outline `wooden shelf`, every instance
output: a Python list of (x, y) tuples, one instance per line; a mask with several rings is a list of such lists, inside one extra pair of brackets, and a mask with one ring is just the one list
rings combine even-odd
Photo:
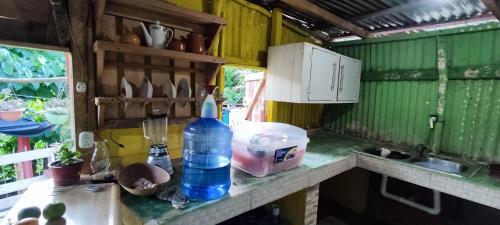
[(182, 30), (204, 34), (208, 39), (209, 37), (211, 43), (207, 46), (210, 51), (213, 47), (213, 41), (222, 28), (222, 27), (228, 23), (221, 17), (202, 12), (194, 11), (194, 10), (174, 5), (165, 1), (157, 0), (97, 0), (95, 5), (96, 17), (96, 26), (97, 36), (100, 38), (102, 26), (102, 19), (105, 14), (132, 19), (133, 20), (152, 23), (159, 21), (163, 25)]
[(152, 56), (165, 57), (173, 59), (179, 59), (194, 62), (201, 62), (219, 64), (223, 64), (227, 62), (223, 58), (206, 55), (184, 52), (170, 50), (164, 49), (159, 49), (150, 47), (136, 46), (131, 45), (98, 40), (94, 44), (94, 50), (97, 54), (100, 51), (105, 51), (120, 53), (137, 55)]
[[(134, 98), (114, 97), (96, 97), (95, 100), (95, 104), (98, 105), (109, 103), (144, 103), (163, 102), (169, 104), (170, 104), (174, 103), (176, 99), (168, 98), (169, 97), (163, 98)], [(189, 98), (190, 103), (191, 102), (195, 102), (197, 100), (194, 98)]]
[[(137, 118), (133, 119), (129, 119), (111, 120), (107, 120), (98, 128), (101, 129), (124, 128), (138, 128), (142, 127), (142, 123), (144, 120), (144, 118)], [(196, 117), (188, 117), (182, 118), (183, 117), (172, 118), (168, 118), (168, 123), (169, 125), (174, 124), (182, 124), (189, 123), (194, 121), (198, 118)]]
[[(173, 99), (168, 97), (162, 98), (134, 98), (114, 97), (95, 97), (95, 105), (99, 105), (109, 103), (149, 103), (158, 102), (173, 103), (177, 100), (180, 100), (180, 98)], [(218, 102), (222, 102), (224, 100), (223, 97), (218, 96), (220, 97), (216, 97), (216, 101)], [(196, 98), (192, 97), (187, 101), (192, 102), (196, 102), (197, 100)]]
[[(94, 44), (94, 51), (96, 55), (97, 82), (100, 83), (104, 74), (105, 56), (106, 52), (111, 52), (135, 55), (149, 56), (164, 57), (172, 59), (176, 59), (185, 60), (191, 62), (195, 62), (208, 63), (207, 68), (205, 72), (207, 76), (207, 83), (216, 76), (220, 70), (222, 65), (227, 62), (223, 58), (206, 55), (162, 49), (140, 46), (136, 46), (106, 41), (97, 40)], [(131, 67), (139, 67), (139, 64), (135, 63), (129, 63)], [(148, 65), (144, 65), (144, 68), (150, 67), (154, 66)]]
[(105, 12), (111, 14), (117, 14), (121, 16), (127, 16), (140, 17), (143, 15), (149, 15), (154, 18), (154, 16), (163, 16), (168, 15), (168, 17), (178, 20), (201, 25), (206, 24), (217, 24), (224, 25), (227, 23), (223, 18), (215, 16), (211, 14), (195, 11), (190, 9), (174, 5), (165, 1), (157, 0), (106, 0), (107, 4), (105, 8)]
[[(174, 99), (168, 97), (164, 98), (135, 98), (113, 97), (95, 97), (94, 102), (97, 107), (98, 117), (98, 126), (100, 129), (105, 128), (113, 128), (113, 127), (117, 120), (106, 120), (105, 116), (107, 108), (106, 104), (116, 103), (142, 103), (147, 104), (157, 102), (163, 102), (170, 106), (176, 103), (176, 100), (182, 100), (178, 98)], [(128, 128), (137, 127), (138, 121), (142, 121), (144, 119), (120, 119), (118, 123), (123, 123), (122, 126), (117, 126), (117, 128)], [(198, 107), (201, 107), (201, 101), (203, 100), (192, 97), (188, 99), (188, 102), (197, 102)], [(221, 103), (224, 99), (221, 95), (215, 98), (217, 102)]]
[[(217, 38), (226, 22), (223, 18), (210, 14), (196, 11), (174, 5), (163, 0), (96, 0), (94, 5), (97, 42), (92, 46), (96, 56), (96, 85), (101, 88), (97, 91), (96, 96), (118, 96), (116, 97), (96, 97), (93, 102), (87, 103), (92, 107), (97, 106), (98, 122), (98, 128), (112, 128), (118, 120), (118, 127), (138, 127), (144, 118), (151, 114), (152, 110), (159, 110), (171, 114), (171, 118), (199, 117), (202, 101), (201, 97), (180, 99), (166, 98), (125, 98), (119, 97), (121, 80), (124, 76), (135, 85), (146, 77), (158, 87), (170, 83), (176, 84), (182, 79), (186, 79), (193, 92), (197, 93), (199, 87), (211, 83), (226, 62), (223, 58), (211, 56), (213, 49), (218, 43)], [(128, 30), (136, 33), (141, 21), (147, 25), (156, 22), (173, 29), (177, 36), (184, 35), (188, 33), (197, 33), (204, 36), (207, 55), (117, 43), (118, 37)], [(219, 103), (224, 100), (220, 97), (215, 99)], [(179, 104), (188, 101), (187, 105)], [(123, 110), (125, 105), (127, 110)]]

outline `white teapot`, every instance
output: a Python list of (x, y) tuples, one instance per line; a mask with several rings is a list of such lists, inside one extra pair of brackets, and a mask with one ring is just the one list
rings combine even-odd
[(172, 39), (174, 35), (174, 33), (172, 29), (165, 26), (160, 25), (160, 21), (156, 21), (155, 24), (153, 24), (149, 25), (149, 33), (145, 26), (142, 22), (140, 23), (143, 30), (147, 45), (150, 47), (157, 48), (166, 48)]

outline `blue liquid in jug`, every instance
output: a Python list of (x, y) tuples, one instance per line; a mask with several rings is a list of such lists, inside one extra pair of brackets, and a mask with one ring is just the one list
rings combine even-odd
[(184, 131), (182, 189), (189, 199), (209, 200), (221, 197), (229, 190), (231, 183), (230, 175), (231, 147), (232, 132), (230, 128), (213, 118), (201, 118), (187, 126)]
[(220, 197), (224, 195), (228, 190), (230, 186), (230, 163), (226, 166), (218, 168), (208, 169), (203, 169), (187, 166), (184, 164), (183, 171), (186, 175), (184, 176), (183, 189), (184, 193), (192, 199), (202, 199), (206, 200), (215, 199)]

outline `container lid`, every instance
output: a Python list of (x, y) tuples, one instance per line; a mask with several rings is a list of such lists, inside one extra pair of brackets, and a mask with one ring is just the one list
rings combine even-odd
[(252, 150), (265, 151), (273, 151), (279, 148), (291, 147), (293, 145), (297, 145), (297, 143), (304, 142), (308, 143), (307, 133), (304, 129), (294, 126), (288, 124), (271, 122), (246, 122), (234, 129), (234, 139), (248, 145)]

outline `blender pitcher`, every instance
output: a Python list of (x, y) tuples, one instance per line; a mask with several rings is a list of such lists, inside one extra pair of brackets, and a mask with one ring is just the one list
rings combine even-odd
[(151, 146), (150, 149), (147, 160), (147, 163), (158, 166), (163, 169), (171, 175), (174, 173), (171, 161), (169, 155), (167, 147), (167, 117), (165, 113), (160, 115), (154, 115), (143, 121), (144, 137), (149, 140)]

